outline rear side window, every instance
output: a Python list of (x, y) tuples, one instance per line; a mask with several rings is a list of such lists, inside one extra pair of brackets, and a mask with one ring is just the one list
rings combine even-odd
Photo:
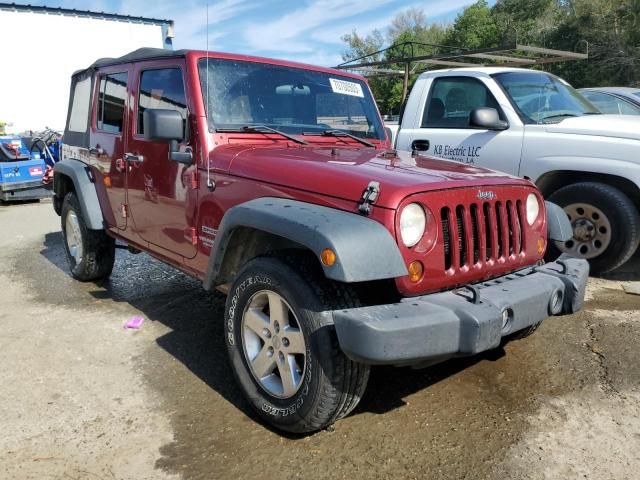
[(138, 103), (137, 134), (144, 134), (143, 115), (144, 111), (148, 108), (155, 109), (166, 109), (178, 111), (181, 115), (186, 125), (187, 114), (186, 99), (183, 79), (181, 69), (177, 68), (148, 70), (141, 73)]
[(100, 77), (97, 117), (96, 125), (98, 129), (109, 133), (121, 133), (123, 129), (127, 84), (127, 72), (110, 74)]
[(624, 100), (608, 94), (597, 92), (587, 91), (585, 92), (581, 92), (585, 98), (598, 108), (602, 113), (607, 114), (640, 115), (640, 108)]
[(469, 128), (469, 117), (472, 110), (481, 107), (488, 107), (495, 108), (500, 114), (501, 119), (504, 119), (497, 102), (491, 93), (484, 84), (476, 79), (467, 77), (459, 77), (455, 78), (436, 78), (433, 82), (430, 98), (426, 105), (423, 113), (422, 128)]
[(74, 89), (73, 99), (69, 121), (68, 130), (72, 132), (79, 132), (83, 133), (87, 131), (88, 118), (90, 101), (91, 77), (86, 78), (77, 82)]

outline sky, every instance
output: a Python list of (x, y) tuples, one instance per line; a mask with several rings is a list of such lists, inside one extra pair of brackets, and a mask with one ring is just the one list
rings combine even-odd
[(15, 2), (60, 7), (174, 20), (175, 28), (174, 48), (205, 49), (207, 44), (207, 2), (209, 21), (209, 50), (239, 53), (285, 59), (326, 66), (334, 66), (342, 61), (341, 55), (345, 49), (345, 43), (340, 40), (342, 36), (355, 30), (363, 36), (375, 29), (384, 31), (397, 14), (411, 7), (422, 8), (429, 22), (451, 22), (465, 6), (472, 4), (474, 0), (291, 0), (187, 0), (179, 1), (157, 0), (56, 0), (43, 1)]

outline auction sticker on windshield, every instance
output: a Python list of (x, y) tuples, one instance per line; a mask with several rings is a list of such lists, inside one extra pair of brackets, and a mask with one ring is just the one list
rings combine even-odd
[(329, 80), (331, 85), (332, 91), (335, 93), (347, 95), (355, 96), (363, 98), (364, 96), (363, 91), (361, 85), (355, 82), (352, 82), (330, 78)]

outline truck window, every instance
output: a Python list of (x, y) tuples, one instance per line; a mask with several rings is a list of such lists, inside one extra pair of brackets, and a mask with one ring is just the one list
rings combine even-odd
[(91, 76), (77, 82), (74, 89), (73, 100), (68, 127), (69, 131), (76, 132), (85, 132), (87, 128), (89, 110), (91, 93)]
[(558, 123), (566, 118), (600, 113), (597, 108), (566, 82), (548, 73), (532, 71), (501, 72), (493, 75), (511, 101), (525, 123)]
[(482, 107), (489, 107), (497, 109), (502, 119), (503, 115), (496, 100), (484, 84), (475, 78), (465, 77), (434, 78), (430, 96), (423, 113), (421, 128), (469, 128), (469, 117), (472, 110)]
[(181, 115), (186, 125), (187, 113), (186, 98), (182, 72), (180, 68), (167, 68), (161, 69), (146, 70), (141, 73), (137, 112), (137, 134), (144, 134), (143, 118), (143, 114), (146, 108), (159, 109), (166, 109), (178, 111)]
[(97, 116), (96, 126), (100, 130), (110, 133), (122, 133), (126, 98), (127, 84), (127, 72), (104, 75), (100, 77)]

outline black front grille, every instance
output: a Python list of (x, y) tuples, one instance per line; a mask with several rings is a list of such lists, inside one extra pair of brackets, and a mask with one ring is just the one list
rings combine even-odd
[(444, 247), (444, 266), (446, 270), (468, 266), (519, 254), (523, 251), (522, 212), (522, 206), (520, 200), (514, 201), (509, 200), (505, 203), (498, 201), (493, 203), (487, 202), (480, 204), (458, 205), (453, 209), (449, 207), (442, 207), (440, 214), (441, 224)]

